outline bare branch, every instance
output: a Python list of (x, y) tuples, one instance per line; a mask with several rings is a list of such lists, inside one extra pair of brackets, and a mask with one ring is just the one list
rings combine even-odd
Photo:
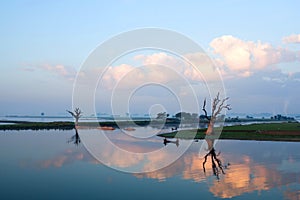
[(220, 100), (219, 96), (219, 92), (216, 97), (216, 99), (215, 97), (213, 101), (212, 112), (212, 118), (214, 118), (214, 119), (220, 114), (223, 109), (231, 110), (230, 104), (225, 104), (225, 103), (229, 98), (230, 97), (225, 98), (221, 100)]
[(75, 107), (74, 112), (67, 110), (66, 111), (72, 115), (72, 117), (76, 118), (75, 119), (75, 125), (78, 125), (79, 118), (83, 115), (81, 115), (82, 111), (78, 108), (76, 108)]
[(66, 111), (72, 115), (74, 117), (75, 117), (74, 113), (72, 111), (66, 110)]
[(213, 98), (212, 105), (212, 113), (210, 118), (208, 118), (207, 113), (205, 108), (206, 104), (206, 99), (204, 100), (204, 104), (202, 110), (204, 111), (205, 115), (205, 117), (209, 120), (209, 124), (207, 129), (206, 131), (206, 135), (210, 135), (214, 133), (214, 124), (217, 119), (218, 116), (224, 109), (231, 110), (230, 104), (226, 104), (226, 101), (230, 98), (228, 97), (221, 100), (220, 98), (220, 94), (219, 91), (214, 99)]
[(230, 104), (228, 104), (224, 105), (224, 103), (230, 98), (228, 97), (226, 98), (221, 101), (218, 102), (221, 102), (219, 106), (218, 107), (217, 111), (215, 112), (213, 116), (216, 117), (218, 116), (216, 115), (219, 115), (223, 109), (231, 110)]
[(210, 118), (208, 117), (206, 109), (205, 110), (206, 104), (206, 97), (203, 104), (203, 106), (202, 110), (203, 110), (205, 114), (205, 118), (208, 120), (210, 120)]

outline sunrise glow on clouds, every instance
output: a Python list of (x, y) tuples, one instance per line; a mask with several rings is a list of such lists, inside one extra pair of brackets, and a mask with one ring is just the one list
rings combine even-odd
[[(2, 94), (1, 107), (3, 114), (22, 113), (38, 114), (42, 112), (56, 114), (63, 111), (71, 106), (73, 85), (79, 77), (83, 79), (80, 84), (89, 85), (91, 79), (102, 78), (101, 83), (106, 90), (101, 96), (105, 96), (116, 87), (123, 90), (135, 87), (146, 82), (152, 82), (176, 85), (176, 80), (185, 78), (199, 91), (199, 100), (207, 96), (200, 86), (204, 84), (222, 80), (227, 93), (231, 98), (235, 112), (266, 112), (279, 113), (300, 112), (299, 97), (293, 88), (299, 88), (299, 68), (300, 46), (299, 14), (298, 10), (299, 2), (295, 1), (278, 1), (270, 3), (269, 1), (194, 1), (178, 3), (165, 1), (153, 1), (149, 2), (137, 1), (86, 2), (83, 7), (82, 3), (68, 1), (37, 3), (6, 1), (1, 8), (1, 21), (2, 27), (1, 38), (1, 89)], [(89, 71), (81, 70), (81, 66), (95, 48), (116, 35), (129, 31), (146, 27), (155, 27), (174, 31), (182, 34), (199, 44), (211, 59), (196, 53), (182, 56), (193, 62), (195, 67), (166, 51), (138, 52), (118, 62)], [(184, 88), (177, 81), (178, 91), (182, 94), (186, 93)], [(253, 99), (251, 106), (244, 106), (248, 99)], [(78, 13), (90, 13), (85, 15), (78, 15)], [(103, 67), (108, 67), (104, 73)], [(85, 88), (91, 90), (95, 88)]]
[(283, 42), (286, 43), (300, 43), (300, 34), (293, 34), (288, 36), (287, 36), (282, 39)]
[[(216, 67), (220, 70), (221, 74), (225, 80), (236, 77), (249, 77), (255, 72), (278, 69), (278, 65), (284, 63), (295, 63), (295, 67), (300, 60), (300, 51), (295, 51), (283, 46), (276, 47), (272, 44), (260, 41), (246, 41), (230, 35), (225, 35), (213, 39), (209, 44), (210, 48), (207, 50), (214, 52), (210, 56), (215, 65), (211, 67)], [(111, 89), (115, 84), (127, 76), (131, 81), (126, 84), (135, 85), (154, 80), (163, 83), (173, 80), (173, 77), (163, 71), (163, 66), (168, 67), (181, 74), (187, 79), (195, 81), (203, 81), (203, 77), (207, 81), (213, 81), (216, 76), (216, 71), (210, 69), (210, 67), (203, 68), (200, 72), (186, 62), (178, 58), (163, 52), (146, 55), (140, 54), (131, 59), (140, 61), (143, 65), (137, 66), (126, 63), (115, 66), (109, 66), (106, 70), (102, 79), (106, 87)], [(67, 67), (60, 64), (54, 65), (44, 64), (33, 68), (29, 71), (34, 71), (38, 69), (64, 77), (69, 80), (74, 80), (77, 70), (73, 67)], [(205, 61), (208, 57), (201, 58), (201, 53), (192, 55), (183, 55), (188, 59), (201, 66), (213, 65), (209, 61)], [(283, 37), (284, 43), (296, 43), (300, 42), (300, 34)], [(147, 70), (140, 69), (140, 66), (146, 66)], [(103, 71), (99, 71), (99, 77)], [(201, 75), (202, 71), (206, 76)]]

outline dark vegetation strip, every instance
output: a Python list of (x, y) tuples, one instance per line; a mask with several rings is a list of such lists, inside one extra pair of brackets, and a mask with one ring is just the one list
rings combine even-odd
[(75, 126), (73, 122), (24, 122), (16, 121), (14, 122), (5, 122), (8, 123), (15, 123), (13, 124), (6, 124), (0, 125), (0, 130), (4, 130), (2, 131), (9, 130), (52, 130), (50, 129), (59, 130), (71, 130), (75, 128)]
[[(224, 127), (220, 136), (219, 139), (227, 139), (250, 140), (259, 140), (278, 141), (276, 140), (285, 141), (300, 141), (300, 123), (266, 123), (264, 124), (241, 125)], [(48, 130), (52, 129), (61, 130), (70, 130), (75, 128), (74, 122), (61, 121), (57, 122), (39, 122), (17, 121), (7, 121), (2, 120), (0, 122), (5, 123), (15, 123), (13, 124), (0, 124), (0, 130)], [(80, 126), (96, 127), (101, 126), (107, 126), (117, 128), (124, 126), (132, 126), (136, 125), (141, 126), (146, 126), (150, 124), (149, 119), (144, 121), (122, 121), (96, 122), (80, 122)], [(158, 136), (169, 138), (196, 139), (204, 139), (206, 129), (196, 129), (192, 130), (182, 130), (177, 132), (163, 133)], [(162, 124), (162, 121), (151, 121), (151, 125), (155, 125)], [(170, 121), (167, 125), (173, 125)]]
[[(75, 128), (75, 126), (74, 122), (63, 121), (51, 122), (39, 122), (19, 121), (15, 121), (3, 120), (1, 121), (0, 122), (0, 130), (52, 130), (50, 129), (59, 130), (70, 130)], [(150, 120), (145, 120), (141, 121), (139, 120), (137, 121), (118, 121), (96, 122), (80, 122), (79, 125), (80, 126), (95, 128), (100, 126), (105, 127), (112, 127), (116, 128), (130, 126), (146, 126), (150, 124)], [(158, 120), (157, 121), (153, 120), (155, 121), (151, 121), (151, 125), (163, 125), (163, 122)], [(176, 124), (172, 122), (167, 122), (166, 124), (170, 126), (174, 125), (175, 126), (177, 125)], [(13, 123), (11, 124), (2, 124), (1, 126), (1, 123)]]

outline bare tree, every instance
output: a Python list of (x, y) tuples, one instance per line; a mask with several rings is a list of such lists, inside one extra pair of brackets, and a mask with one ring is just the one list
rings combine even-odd
[(221, 100), (220, 97), (219, 92), (216, 97), (214, 99), (212, 105), (212, 112), (211, 117), (208, 117), (207, 112), (205, 108), (206, 104), (206, 100), (205, 98), (202, 110), (204, 111), (206, 119), (207, 118), (209, 122), (209, 123), (208, 127), (206, 131), (206, 135), (213, 135), (214, 131), (214, 125), (218, 116), (221, 112), (224, 109), (231, 110), (230, 104), (226, 104), (226, 101), (230, 98), (228, 97)]
[(203, 165), (203, 169), (205, 173), (205, 165), (209, 156), (211, 157), (211, 160), (213, 173), (218, 179), (221, 171), (224, 174), (223, 166), (221, 160), (217, 157), (221, 154), (216, 154), (215, 148), (214, 147), (214, 143), (215, 139), (210, 137), (210, 136), (214, 135), (214, 125), (216, 121), (218, 116), (221, 112), (224, 109), (231, 110), (231, 109), (230, 105), (225, 102), (230, 98), (228, 97), (221, 100), (220, 97), (219, 92), (216, 97), (213, 99), (212, 106), (212, 113), (210, 117), (209, 117), (205, 108), (206, 106), (206, 100), (205, 98), (202, 110), (204, 111), (206, 119), (209, 121), (208, 127), (205, 134), (206, 134), (206, 138), (205, 139), (208, 145), (208, 153), (205, 155)]
[(67, 110), (66, 111), (70, 113), (75, 119), (75, 126), (78, 126), (78, 122), (80, 117), (82, 116), (82, 112), (79, 108), (75, 108), (74, 111), (74, 112)]

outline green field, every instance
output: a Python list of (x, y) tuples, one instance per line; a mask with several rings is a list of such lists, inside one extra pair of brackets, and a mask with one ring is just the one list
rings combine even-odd
[[(264, 123), (266, 124), (261, 124), (243, 125), (223, 127), (222, 131), (219, 127), (219, 129), (223, 132), (219, 135), (211, 136), (208, 137), (212, 138), (227, 139), (250, 140), (256, 140), (279, 141), (300, 141), (300, 123)], [(205, 133), (206, 129), (195, 129), (193, 130), (182, 130), (175, 133), (173, 132), (161, 134), (159, 136), (167, 138), (195, 139), (205, 139)]]

